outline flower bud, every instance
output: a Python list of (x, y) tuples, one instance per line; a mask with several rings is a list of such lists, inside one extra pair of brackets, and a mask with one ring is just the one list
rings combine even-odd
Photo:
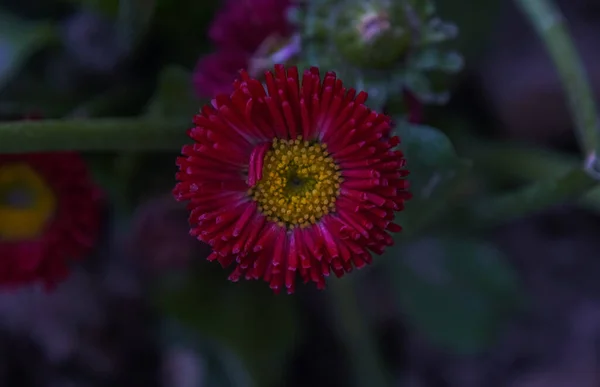
[(462, 68), (462, 57), (456, 53), (441, 47), (440, 44), (456, 37), (457, 27), (442, 21), (436, 16), (434, 4), (429, 0), (312, 0), (297, 8), (294, 19), (301, 32), (302, 49), (299, 63), (304, 66), (319, 66), (331, 68), (350, 81), (350, 86), (369, 92), (370, 108), (379, 109), (391, 98), (402, 97), (403, 90), (409, 90), (424, 103), (444, 103), (447, 99), (447, 94), (437, 89), (430, 80), (431, 73), (454, 73)]
[[(385, 69), (403, 58), (410, 46), (411, 35), (407, 24), (405, 12), (401, 9), (396, 10), (394, 7), (402, 8), (399, 4), (393, 5), (389, 9), (380, 3), (373, 3), (366, 7), (361, 4), (355, 4), (341, 9), (337, 19), (336, 28), (337, 32), (334, 36), (334, 42), (340, 53), (351, 63), (360, 66)], [(397, 16), (405, 20), (396, 20)]]

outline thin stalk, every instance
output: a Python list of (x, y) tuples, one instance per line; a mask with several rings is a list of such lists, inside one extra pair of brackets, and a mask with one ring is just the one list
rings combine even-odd
[(580, 168), (576, 168), (568, 172), (552, 179), (545, 179), (532, 183), (525, 187), (505, 194), (484, 198), (469, 207), (469, 222), (477, 227), (492, 226), (543, 210), (550, 206), (574, 199), (579, 199), (587, 192), (596, 186), (596, 181), (587, 172)]
[(585, 155), (585, 169), (597, 179), (600, 179), (600, 169), (596, 160), (600, 152), (600, 122), (598, 118), (596, 104), (584, 66), (570, 36), (564, 17), (552, 0), (515, 0), (517, 5), (527, 17), (544, 43), (555, 65), (567, 96), (569, 106), (575, 122), (575, 127), (580, 146)]
[(355, 387), (385, 387), (390, 385), (374, 339), (365, 321), (365, 314), (361, 312), (351, 278), (343, 278), (330, 281), (330, 289), (332, 293), (332, 303), (336, 310), (336, 322), (341, 339), (346, 345), (350, 356), (353, 379)]
[(17, 153), (47, 151), (64, 151), (68, 150), (91, 151), (178, 151), (184, 143), (189, 142), (186, 138), (186, 131), (192, 124), (188, 122), (151, 120), (142, 118), (117, 118), (113, 119), (101, 119), (18, 121), (0, 122), (0, 153)]

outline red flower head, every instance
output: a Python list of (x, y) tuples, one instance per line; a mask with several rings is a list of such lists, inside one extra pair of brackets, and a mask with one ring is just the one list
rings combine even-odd
[(92, 183), (84, 162), (79, 155), (72, 153), (51, 153), (46, 154), (30, 154), (0, 155), (0, 258), (0, 287), (15, 286), (40, 281), (50, 289), (68, 275), (68, 263), (70, 259), (77, 259), (88, 253), (95, 242), (99, 230), (100, 200), (99, 190)]
[(233, 82), (242, 68), (247, 68), (252, 76), (260, 75), (273, 65), (272, 59), (287, 60), (295, 54), (299, 48), (299, 42), (291, 37), (293, 30), (287, 19), (287, 11), (290, 5), (290, 0), (228, 0), (224, 7), (216, 16), (210, 28), (209, 35), (217, 47), (218, 51), (200, 59), (195, 69), (193, 82), (198, 95), (208, 97), (218, 94), (231, 92)]
[(276, 65), (274, 73), (266, 72), (266, 92), (261, 82), (243, 71), (231, 95), (219, 95), (194, 118), (195, 127), (188, 132), (196, 144), (184, 146), (177, 162), (179, 169), (174, 195), (179, 200), (189, 200), (191, 234), (213, 247), (209, 260), (217, 260), (225, 267), (236, 263), (230, 280), (264, 278), (276, 292), (285, 287), (292, 294), (297, 274), (306, 282), (313, 281), (321, 290), (330, 271), (339, 276), (372, 261), (371, 252), (379, 254), (394, 242), (389, 232), (398, 232), (402, 228), (393, 222), (395, 212), (403, 209), (405, 200), (410, 198), (403, 154), (394, 148), (401, 140), (390, 136), (390, 118), (372, 111), (365, 106), (366, 93), (344, 88), (333, 72), (327, 73), (322, 83), (317, 67), (305, 72), (301, 84), (297, 68)]

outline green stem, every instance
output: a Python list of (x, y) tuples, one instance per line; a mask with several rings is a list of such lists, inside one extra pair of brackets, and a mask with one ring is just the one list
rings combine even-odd
[(573, 169), (580, 167), (580, 162), (577, 156), (540, 148), (529, 147), (507, 142), (476, 140), (471, 137), (468, 147), (461, 146), (461, 154), (472, 160), (479, 170), (483, 171), (492, 178), (515, 178), (526, 181), (544, 179), (550, 179), (564, 174)]
[(186, 141), (186, 129), (191, 126), (189, 122), (151, 120), (140, 118), (116, 118), (114, 119), (69, 120), (12, 121), (0, 123), (0, 153), (14, 153), (75, 150), (82, 151), (178, 151)]
[(332, 292), (332, 302), (336, 310), (336, 321), (340, 335), (340, 339), (347, 345), (352, 363), (351, 367), (353, 371), (355, 384), (358, 387), (385, 387), (390, 385), (387, 374), (380, 358), (376, 344), (369, 328), (365, 322), (365, 315), (361, 312), (351, 278), (343, 278), (330, 281), (330, 288)]
[(556, 178), (537, 181), (525, 187), (503, 195), (485, 198), (471, 206), (469, 210), (469, 220), (471, 224), (475, 224), (479, 227), (493, 225), (507, 221), (542, 210), (550, 206), (572, 199), (578, 198), (595, 186), (596, 182), (587, 172), (578, 167)]
[(528, 18), (543, 41), (556, 67), (567, 96), (571, 112), (575, 121), (575, 127), (580, 145), (585, 155), (586, 160), (595, 160), (596, 156), (600, 154), (600, 122), (597, 115), (596, 105), (585, 69), (569, 34), (563, 16), (552, 0), (514, 0)]
[[(507, 143), (496, 142), (492, 143), (477, 140), (472, 142), (472, 147), (464, 150), (466, 155), (473, 159), (478, 166), (496, 178), (504, 180), (527, 182), (542, 180), (548, 181), (578, 168), (579, 164), (577, 158), (567, 154), (541, 149), (534, 149)], [(584, 207), (600, 213), (600, 186), (595, 186), (583, 194), (579, 203)]]
[(581, 168), (578, 159), (570, 155), (545, 149), (527, 147), (503, 142), (489, 142), (471, 138), (468, 142), (464, 141), (461, 149), (469, 158), (473, 159), (475, 165), (486, 174), (501, 180), (528, 182), (527, 186), (504, 194), (484, 198), (474, 203), (468, 209), (467, 222), (478, 227), (490, 226), (542, 210), (550, 206), (573, 199), (581, 199), (580, 203), (588, 207), (598, 208), (596, 201), (598, 195), (594, 178)]

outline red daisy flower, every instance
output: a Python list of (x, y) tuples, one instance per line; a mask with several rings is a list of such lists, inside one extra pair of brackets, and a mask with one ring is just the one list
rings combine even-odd
[(290, 5), (290, 0), (228, 0), (224, 7), (216, 16), (209, 30), (209, 36), (218, 48), (218, 51), (200, 59), (195, 69), (193, 82), (198, 95), (202, 97), (208, 97), (219, 94), (231, 92), (233, 82), (242, 68), (247, 68), (252, 76), (256, 76), (261, 74), (273, 65), (271, 57), (286, 60), (293, 56), (299, 49), (299, 42), (291, 38), (293, 30), (287, 19), (287, 11)]
[(68, 276), (68, 260), (80, 258), (89, 252), (96, 240), (99, 230), (100, 207), (99, 202), (100, 197), (99, 190), (92, 183), (83, 159), (78, 154), (64, 153), (0, 155), (0, 258), (0, 286), (15, 286), (40, 281), (49, 289)]
[(297, 68), (277, 65), (274, 72), (265, 73), (266, 87), (243, 70), (230, 95), (219, 95), (194, 118), (195, 127), (188, 131), (195, 144), (184, 146), (177, 162), (179, 169), (174, 195), (180, 201), (189, 201), (191, 234), (212, 247), (213, 251), (208, 260), (218, 260), (223, 267), (236, 263), (229, 280), (264, 278), (277, 293), (284, 287), (292, 294), (298, 273), (304, 282), (313, 281), (321, 290), (330, 271), (339, 277), (372, 261), (371, 252), (380, 254), (394, 242), (389, 232), (398, 232), (402, 227), (392, 222), (396, 211), (400, 211), (410, 196), (402, 152), (393, 148), (400, 143), (399, 137), (390, 137), (390, 118), (372, 111), (365, 106), (366, 93), (344, 88), (333, 72), (327, 73), (322, 83), (317, 67), (305, 71), (301, 84)]

